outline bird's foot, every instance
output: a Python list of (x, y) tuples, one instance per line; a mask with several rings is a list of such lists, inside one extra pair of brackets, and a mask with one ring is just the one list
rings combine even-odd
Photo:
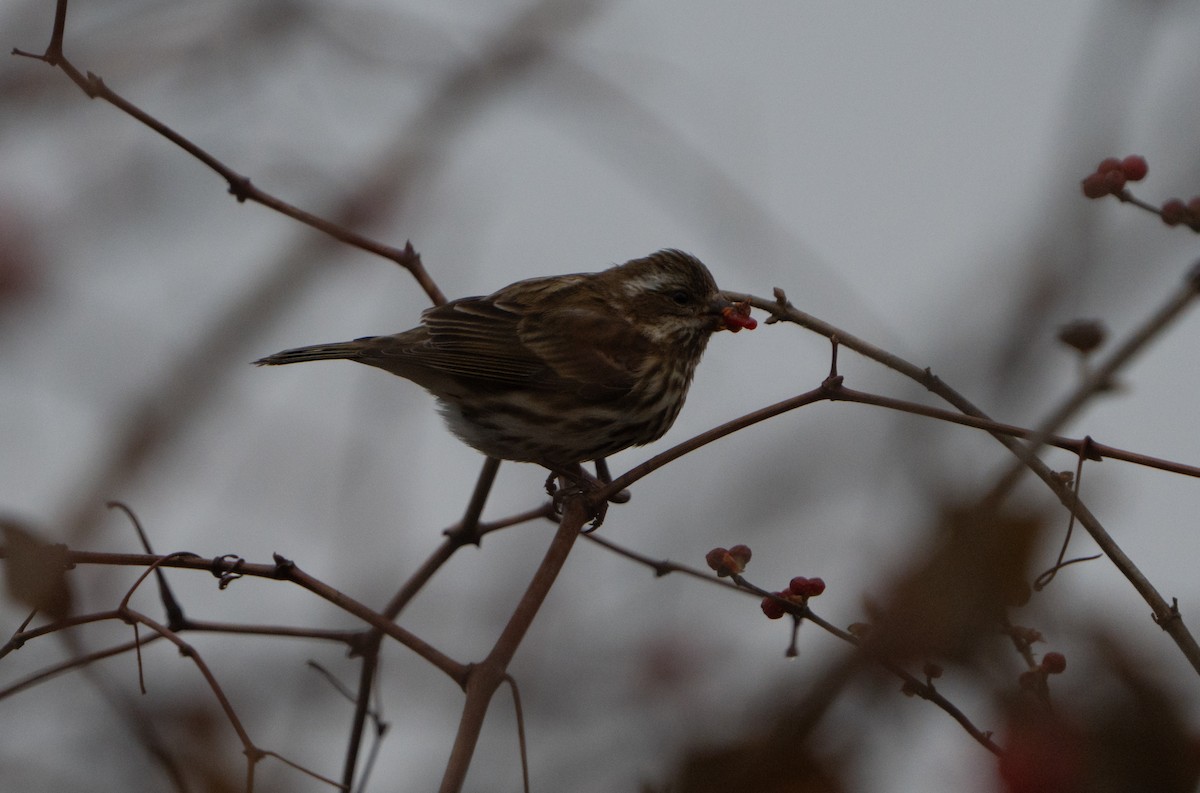
[[(563, 505), (568, 498), (577, 497), (582, 499), (591, 523), (583, 532), (588, 534), (596, 530), (603, 522), (606, 515), (609, 503), (626, 503), (629, 499), (629, 493), (623, 490), (606, 499), (599, 496), (611, 479), (607, 474), (607, 467), (602, 468), (601, 479), (591, 475), (579, 465), (572, 471), (553, 469), (547, 479), (545, 485), (547, 494), (550, 495), (555, 517), (561, 518)], [(561, 478), (563, 487), (558, 485)]]

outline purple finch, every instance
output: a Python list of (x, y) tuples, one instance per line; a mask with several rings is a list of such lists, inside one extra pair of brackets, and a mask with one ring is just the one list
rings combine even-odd
[(419, 327), (396, 334), (285, 350), (255, 362), (262, 366), (330, 359), (347, 359), (374, 366), (419, 384), (434, 395), (450, 428), (464, 442), (490, 457), (541, 464), (557, 474), (577, 470), (577, 465), (659, 439), (671, 426), (682, 407), (696, 368), (712, 332), (756, 327), (746, 307), (723, 298), (707, 268), (691, 254), (669, 249), (596, 273), (553, 276), (519, 281), (485, 297), (465, 297), (424, 311)]

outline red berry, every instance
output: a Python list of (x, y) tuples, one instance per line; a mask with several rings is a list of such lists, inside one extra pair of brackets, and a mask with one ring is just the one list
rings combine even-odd
[(1090, 199), (1096, 199), (1108, 195), (1108, 190), (1104, 183), (1104, 179), (1103, 174), (1097, 173), (1092, 173), (1082, 180), (1081, 186), (1084, 196)]
[(1184, 221), (1188, 213), (1187, 209), (1183, 202), (1179, 199), (1171, 199), (1163, 203), (1161, 210), (1161, 216), (1164, 223), (1170, 226), (1178, 225)]
[(1120, 169), (1129, 181), (1139, 181), (1145, 178), (1148, 172), (1148, 164), (1145, 158), (1139, 155), (1131, 155), (1124, 158), (1120, 164)]
[(825, 582), (820, 578), (809, 578), (802, 576), (798, 576), (791, 579), (788, 589), (791, 594), (803, 597), (814, 597), (819, 595), (825, 590)]
[(1041, 663), (1041, 667), (1047, 674), (1059, 674), (1066, 670), (1066, 661), (1065, 657), (1062, 653), (1054, 652), (1048, 652), (1043, 657)]
[(1122, 167), (1121, 161), (1114, 157), (1109, 157), (1102, 160), (1098, 165), (1095, 172), (1101, 174), (1113, 171), (1119, 171)]
[(750, 316), (750, 307), (748, 303), (738, 302), (721, 310), (724, 327), (734, 333), (743, 329), (752, 330), (757, 327), (757, 321)]
[(1121, 192), (1124, 188), (1127, 180), (1125, 174), (1119, 170), (1111, 170), (1103, 173), (1102, 180), (1105, 187), (1109, 193), (1114, 194)]
[(797, 595), (803, 595), (809, 584), (809, 580), (807, 577), (797, 576), (798, 577), (793, 577), (789, 583), (788, 591), (792, 594)]
[(761, 608), (763, 612), (768, 618), (773, 620), (783, 617), (786, 611), (782, 603), (771, 597), (764, 597), (761, 603)]

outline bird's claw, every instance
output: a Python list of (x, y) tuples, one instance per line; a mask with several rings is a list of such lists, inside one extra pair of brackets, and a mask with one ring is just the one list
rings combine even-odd
[[(553, 517), (561, 519), (563, 512), (563, 506), (567, 499), (575, 497), (581, 498), (591, 523), (582, 533), (592, 533), (602, 524), (607, 512), (609, 500), (596, 497), (604, 488), (604, 483), (580, 469), (569, 474), (552, 472), (547, 479), (545, 485), (547, 493), (551, 498)], [(610, 499), (615, 503), (626, 503), (629, 499), (629, 492), (622, 490)], [(566, 487), (559, 487), (557, 480), (561, 477), (566, 483)]]

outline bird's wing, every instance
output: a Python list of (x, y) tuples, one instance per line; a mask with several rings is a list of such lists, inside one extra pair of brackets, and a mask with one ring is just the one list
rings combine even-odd
[(527, 315), (520, 324), (519, 333), (522, 344), (560, 378), (577, 383), (582, 392), (597, 395), (628, 390), (638, 378), (650, 349), (649, 341), (630, 321), (601, 306), (584, 304), (553, 307), (542, 313)]
[(537, 380), (545, 373), (546, 365), (522, 343), (518, 330), (523, 315), (512, 307), (501, 306), (488, 297), (461, 299), (426, 311), (422, 319), (428, 337), (421, 347), (419, 356), (421, 365), (452, 375), (503, 384), (524, 385)]
[(648, 342), (627, 319), (616, 314), (572, 276), (526, 281), (487, 297), (462, 299), (426, 311), (422, 321), (429, 338), (420, 351), (421, 365), (452, 375), (496, 384), (559, 388), (572, 385), (584, 395), (601, 396), (628, 389), (637, 377), (648, 350)]

